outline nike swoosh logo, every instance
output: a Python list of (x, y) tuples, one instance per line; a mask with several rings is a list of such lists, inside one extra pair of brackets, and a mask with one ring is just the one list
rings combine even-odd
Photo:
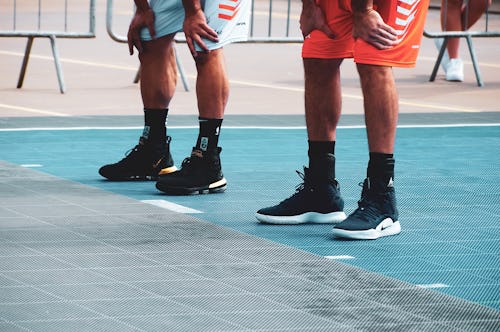
[(153, 164), (153, 168), (157, 168), (162, 161), (163, 161), (164, 157), (161, 157), (157, 162)]

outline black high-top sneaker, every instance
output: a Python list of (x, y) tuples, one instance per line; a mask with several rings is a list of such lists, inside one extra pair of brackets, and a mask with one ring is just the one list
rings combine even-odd
[(167, 136), (164, 144), (156, 145), (151, 143), (145, 138), (141, 136), (138, 144), (132, 149), (127, 152), (125, 158), (116, 163), (103, 166), (99, 169), (99, 174), (108, 179), (114, 181), (145, 180), (157, 180), (159, 175), (166, 174), (176, 171), (170, 151), (170, 145), (171, 137)]
[(176, 172), (160, 176), (156, 185), (157, 189), (168, 194), (177, 195), (182, 195), (212, 193), (219, 193), (226, 190), (227, 182), (223, 175), (221, 168), (220, 155), (222, 148), (218, 147), (213, 151), (204, 151), (194, 148), (193, 149), (190, 157), (185, 158), (182, 164), (181, 169)]
[(364, 240), (376, 239), (380, 237), (400, 234), (401, 228), (398, 219), (399, 214), (396, 205), (396, 200), (392, 177), (387, 184), (373, 186), (368, 177), (364, 182), (360, 201), (358, 203), (358, 208), (341, 223), (334, 226), (332, 232), (334, 237)]
[(304, 167), (304, 173), (296, 171), (299, 176), (303, 179), (303, 183), (298, 185), (294, 194), (277, 205), (261, 209), (255, 215), (258, 221), (262, 223), (273, 224), (292, 224), (315, 223), (338, 223), (345, 219), (347, 215), (343, 212), (344, 202), (340, 195), (340, 188), (338, 182), (334, 179), (329, 179), (326, 181), (316, 181), (309, 168)]

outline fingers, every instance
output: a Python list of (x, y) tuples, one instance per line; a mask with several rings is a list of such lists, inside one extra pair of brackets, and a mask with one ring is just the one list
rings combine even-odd
[(217, 33), (212, 28), (207, 25), (205, 25), (187, 34), (186, 35), (186, 40), (189, 48), (193, 57), (197, 57), (196, 45), (204, 52), (208, 52), (210, 51), (204, 40), (208, 40), (213, 42), (217, 42), (219, 41)]
[(386, 24), (384, 24), (379, 30), (379, 34), (389, 40), (395, 41), (399, 38), (398, 37), (397, 31), (390, 26)]
[(134, 51), (133, 53), (133, 44), (131, 40), (129, 38), (127, 41), (129, 50), (129, 54), (132, 55), (133, 55)]
[(386, 49), (391, 48), (398, 44), (399, 42), (397, 35), (395, 30), (389, 26), (384, 26), (376, 30), (375, 34), (370, 36), (368, 41), (373, 45), (379, 49)]
[(156, 33), (155, 29), (154, 24), (152, 24), (147, 26), (149, 32), (152, 39), (156, 39)]
[(134, 31), (129, 31), (128, 35), (127, 36), (127, 41), (129, 49), (129, 54), (132, 55), (133, 55), (134, 51), (134, 47), (137, 48), (138, 52), (141, 53), (143, 49), (142, 47), (142, 43), (138, 33)]
[(197, 56), (197, 52), (192, 38), (186, 36), (186, 41), (191, 54), (192, 54), (193, 57), (195, 57)]

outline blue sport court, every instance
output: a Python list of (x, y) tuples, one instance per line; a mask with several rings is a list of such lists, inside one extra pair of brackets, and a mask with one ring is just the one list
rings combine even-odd
[[(273, 205), (291, 195), (301, 180), (296, 173), (306, 162), (307, 140), (302, 116), (227, 116), (221, 133), (222, 161), (229, 188), (222, 195), (166, 196), (154, 188), (154, 182), (111, 182), (100, 178), (96, 170), (103, 164), (120, 160), (141, 134), (141, 117), (3, 118), (0, 131), (1, 188), (0, 219), (0, 330), (64, 331), (73, 326), (86, 329), (168, 331), (219, 331), (496, 331), (500, 326), (500, 116), (497, 112), (474, 114), (401, 114), (396, 149), (396, 188), (403, 233), (369, 242), (337, 240), (328, 235), (332, 225), (271, 226), (258, 224), (253, 214), (261, 207)], [(365, 129), (360, 115), (343, 116), (336, 148), (338, 178), (348, 214), (357, 206), (367, 159)], [(172, 136), (171, 150), (177, 166), (189, 154), (197, 133), (195, 116), (170, 116), (168, 135)], [(50, 314), (42, 319), (44, 308), (49, 308)]]

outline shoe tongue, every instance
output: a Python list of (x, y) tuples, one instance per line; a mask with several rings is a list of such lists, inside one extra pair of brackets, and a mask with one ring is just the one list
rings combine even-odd
[(199, 150), (200, 149), (193, 148), (191, 155), (191, 157), (202, 158), (203, 158), (203, 151)]

